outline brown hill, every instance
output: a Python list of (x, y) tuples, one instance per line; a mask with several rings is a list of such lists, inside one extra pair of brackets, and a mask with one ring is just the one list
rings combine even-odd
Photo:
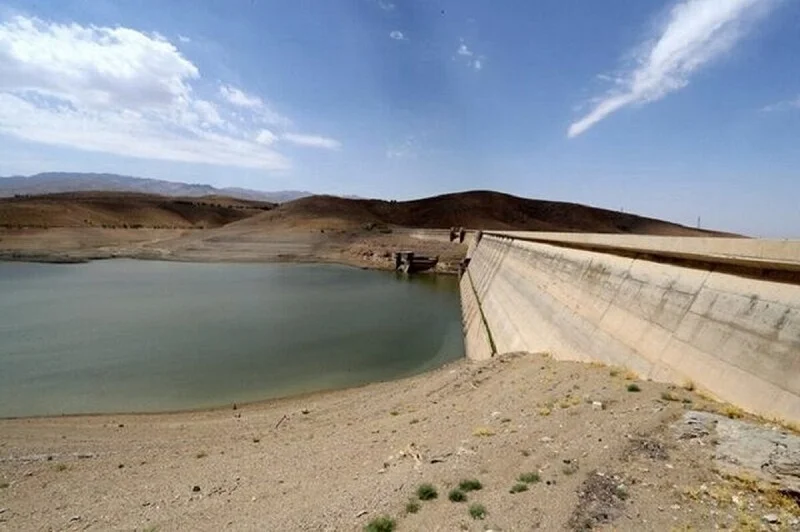
[(245, 200), (216, 196), (185, 198), (167, 197), (149, 194), (117, 192), (77, 192), (30, 196), (20, 196), (0, 199), (0, 227), (12, 228), (31, 227), (37, 228), (50, 227), (172, 228), (217, 227), (246, 218), (273, 208), (274, 204), (257, 201)]
[(722, 234), (688, 227), (660, 220), (572, 203), (530, 199), (489, 191), (468, 191), (409, 201), (394, 201), (351, 199), (329, 196), (313, 196), (286, 203), (272, 210), (234, 225), (234, 227), (264, 227), (277, 226), (333, 228), (350, 227), (372, 223), (417, 228), (435, 228), (462, 227), (475, 229), (618, 233), (684, 236)]

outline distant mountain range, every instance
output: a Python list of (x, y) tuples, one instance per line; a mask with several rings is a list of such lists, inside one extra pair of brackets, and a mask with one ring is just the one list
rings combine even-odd
[(283, 191), (265, 192), (235, 187), (221, 188), (200, 184), (190, 184), (112, 174), (52, 172), (26, 176), (0, 177), (0, 197), (11, 197), (17, 195), (35, 195), (66, 192), (93, 191), (136, 192), (169, 196), (196, 197), (215, 195), (232, 197), (242, 199), (281, 203), (313, 195), (309, 192), (289, 190)]

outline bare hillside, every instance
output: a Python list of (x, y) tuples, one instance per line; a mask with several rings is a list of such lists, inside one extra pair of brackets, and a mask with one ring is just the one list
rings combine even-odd
[(78, 192), (31, 196), (20, 196), (0, 199), (0, 226), (10, 228), (87, 227), (128, 228), (168, 228), (217, 227), (249, 217), (274, 207), (274, 204), (216, 196), (208, 196), (200, 198), (175, 198), (148, 194), (113, 192)]
[(572, 203), (528, 199), (491, 191), (471, 191), (402, 202), (377, 200), (349, 199), (330, 196), (313, 196), (286, 203), (270, 212), (262, 214), (238, 225), (267, 227), (275, 225), (300, 227), (330, 225), (351, 226), (371, 223), (420, 228), (445, 228), (455, 226), (478, 229), (616, 233), (686, 236), (718, 234), (660, 220)]

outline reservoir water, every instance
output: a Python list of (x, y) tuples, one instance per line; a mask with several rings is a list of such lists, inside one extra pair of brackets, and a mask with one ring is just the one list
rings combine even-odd
[(402, 377), (432, 369), (464, 355), (456, 278), (438, 276), (407, 278), (390, 273), (327, 265), (211, 264), (115, 260), (73, 265), (0, 263), (0, 417), (86, 413), (149, 412), (204, 408), (337, 388)]

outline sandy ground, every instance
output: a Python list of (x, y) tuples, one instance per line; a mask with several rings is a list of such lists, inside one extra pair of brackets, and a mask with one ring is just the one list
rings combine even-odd
[(394, 269), (393, 251), (410, 250), (422, 255), (441, 257), (436, 271), (454, 273), (466, 251), (466, 245), (449, 242), (445, 239), (424, 239), (415, 237), (416, 232), (399, 229), (389, 234), (355, 228), (333, 230), (281, 227), (268, 231), (258, 226), (250, 228), (246, 225), (223, 227), (211, 230), (66, 228), (34, 229), (0, 229), (0, 260), (30, 260), (52, 262), (106, 259), (115, 257), (202, 262), (331, 262), (376, 269)]
[[(674, 428), (690, 409), (713, 409), (718, 407), (693, 393), (665, 385), (627, 380), (624, 374), (610, 368), (555, 361), (545, 356), (520, 353), (484, 363), (461, 361), (421, 376), (352, 389), (197, 413), (0, 420), (0, 530), (360, 530), (379, 515), (394, 519), (398, 530), (549, 530), (594, 528), (612, 530), (781, 530), (797, 528), (797, 506), (788, 498), (772, 491), (759, 491), (754, 482), (723, 476), (714, 464), (716, 438), (705, 433), (682, 434)], [(448, 494), (461, 480), (475, 478), (484, 487), (466, 494), (467, 502), (450, 502)], [(419, 503), (418, 512), (407, 506), (422, 483), (434, 484), (439, 497)], [(509, 492), (523, 473), (535, 473), (525, 492)], [(468, 510), (473, 503), (485, 506), (484, 519), (473, 519)]]

